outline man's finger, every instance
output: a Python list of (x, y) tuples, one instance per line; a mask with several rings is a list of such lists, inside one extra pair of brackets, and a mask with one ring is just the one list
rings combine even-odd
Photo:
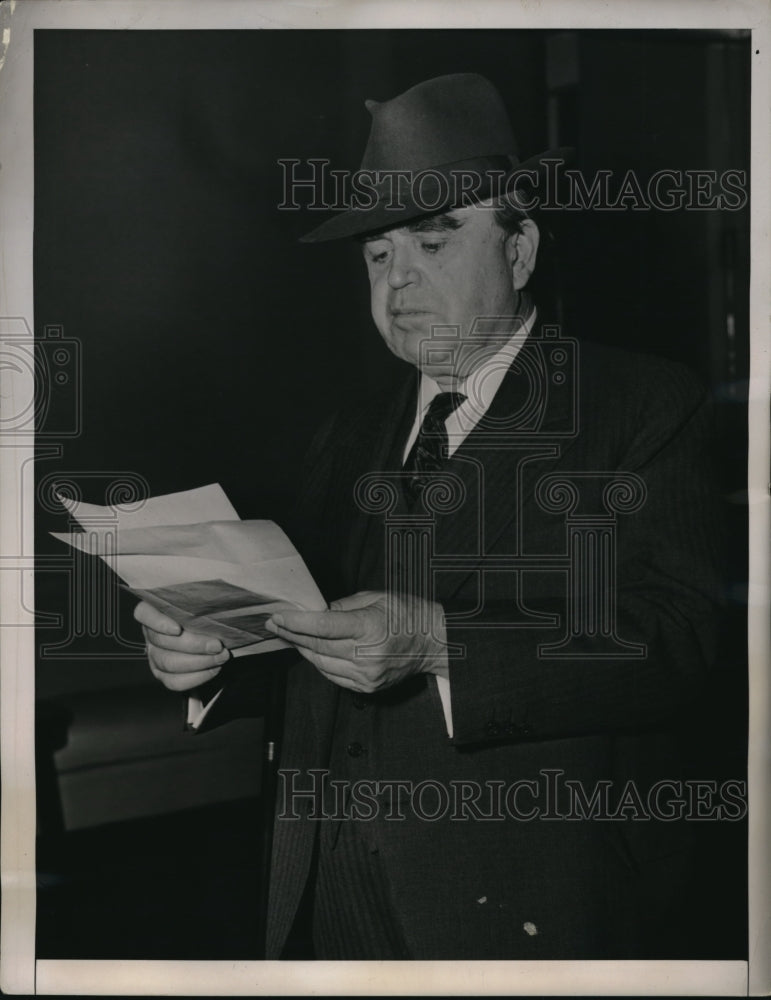
[(164, 673), (199, 673), (216, 667), (220, 667), (231, 657), (228, 649), (215, 656), (193, 654), (164, 649), (149, 645), (147, 650), (151, 665)]
[(368, 607), (376, 603), (385, 596), (382, 592), (364, 591), (332, 601), (330, 605), (330, 610), (337, 611), (346, 611), (360, 609)]
[(146, 626), (159, 633), (169, 635), (179, 635), (182, 630), (181, 626), (168, 616), (159, 611), (147, 602), (141, 601), (134, 610), (134, 616), (137, 621)]
[(353, 653), (354, 643), (351, 639), (328, 639), (317, 636), (292, 631), (284, 627), (276, 626), (273, 630), (277, 636), (301, 649), (305, 649), (318, 654), (344, 660), (350, 659)]
[(153, 630), (147, 626), (143, 626), (143, 632), (147, 642), (159, 648), (181, 652), (201, 655), (216, 654), (223, 650), (223, 645), (220, 640), (203, 634), (184, 630), (178, 635), (169, 635)]
[(362, 638), (365, 633), (366, 621), (361, 611), (325, 611), (321, 612), (285, 611), (272, 615), (266, 624), (269, 629), (273, 625), (279, 634), (282, 628), (295, 634), (330, 639)]

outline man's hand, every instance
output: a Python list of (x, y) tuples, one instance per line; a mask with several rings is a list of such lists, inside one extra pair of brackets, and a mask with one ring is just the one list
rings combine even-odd
[[(328, 679), (342, 687), (363, 693), (373, 693), (393, 686), (412, 674), (423, 672), (447, 675), (444, 616), (442, 606), (412, 595), (391, 597), (379, 592), (361, 592), (333, 603), (327, 612), (284, 611), (273, 615), (266, 626), (290, 643)], [(369, 651), (360, 647), (379, 644), (377, 649)]]
[(231, 655), (218, 639), (183, 630), (180, 625), (145, 602), (140, 602), (133, 615), (143, 626), (151, 672), (169, 690), (181, 692), (197, 687), (216, 676)]

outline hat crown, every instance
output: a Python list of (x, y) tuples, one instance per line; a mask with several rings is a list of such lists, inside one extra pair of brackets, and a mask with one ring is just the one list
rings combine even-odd
[[(491, 82), (477, 73), (458, 73), (426, 80), (392, 99), (381, 102), (370, 100), (364, 102), (372, 117), (371, 130), (360, 169), (375, 173), (371, 189), (362, 193), (363, 201), (358, 204), (356, 195), (348, 209), (327, 220), (300, 239), (305, 242), (318, 242), (365, 234), (401, 225), (421, 216), (490, 197), (501, 191), (500, 183), (503, 179), (508, 191), (525, 177), (536, 181), (551, 157), (569, 157), (573, 150), (557, 148), (521, 161), (502, 97)], [(397, 184), (385, 172), (401, 171)]]
[(484, 156), (516, 155), (516, 145), (506, 110), (496, 88), (483, 76), (471, 73), (445, 75), (422, 82), (394, 98), (383, 102), (369, 100), (364, 103), (372, 116), (372, 126), (361, 166), (361, 170), (408, 170), (414, 173), (433, 167)]

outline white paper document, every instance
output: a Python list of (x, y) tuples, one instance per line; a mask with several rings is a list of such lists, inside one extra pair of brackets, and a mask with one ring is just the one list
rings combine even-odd
[(59, 498), (83, 531), (52, 534), (82, 552), (99, 556), (115, 571), (132, 593), (168, 615), (186, 629), (217, 637), (236, 656), (285, 648), (287, 644), (264, 627), (271, 614), (283, 608), (324, 610), (328, 607), (298, 552), (278, 525), (268, 520), (241, 520), (218, 483), (198, 489), (151, 498), (132, 511), (100, 506)]

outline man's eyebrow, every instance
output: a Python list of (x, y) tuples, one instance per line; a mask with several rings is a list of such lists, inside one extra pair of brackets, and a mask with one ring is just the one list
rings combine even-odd
[(443, 213), (435, 216), (424, 217), (416, 220), (408, 224), (407, 227), (410, 232), (438, 232), (454, 231), (460, 228), (465, 222), (447, 213)]
[(382, 239), (387, 237), (387, 231), (377, 231), (375, 232), (362, 234), (355, 237), (359, 243), (364, 244)]

